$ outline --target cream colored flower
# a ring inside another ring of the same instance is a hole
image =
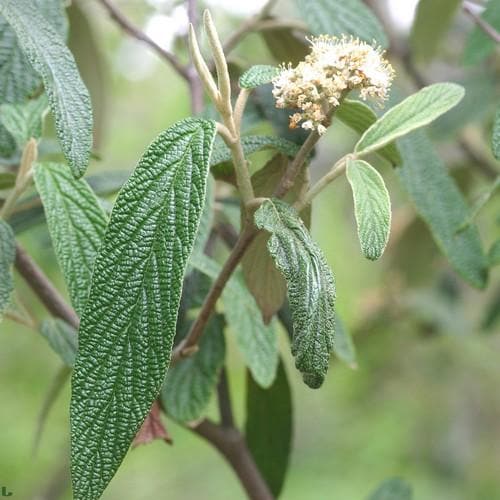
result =
[[[282,67],[282,71],[273,81],[273,94],[276,100],[276,107],[296,109],[295,113],[290,116],[290,128],[299,127],[311,130],[315,129],[321,134],[325,132],[331,110],[337,106],[349,91],[355,89],[359,90],[362,99],[373,98],[382,103],[387,97],[394,75],[394,70],[385,58],[381,49],[355,38],[343,36],[340,38],[324,35],[311,39],[311,53],[294,68],[290,64]]]

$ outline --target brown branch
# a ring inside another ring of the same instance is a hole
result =
[[[111,0],[97,0],[107,11],[109,15],[122,29],[124,31],[132,37],[146,44],[156,52],[159,56],[170,64],[176,71],[176,72],[186,80],[189,81],[189,73],[187,68],[178,60],[176,56],[159,45],[145,33],[131,23]]]
[[[235,428],[223,428],[208,420],[204,420],[191,430],[196,433],[215,446],[228,462],[236,473],[248,496],[252,500],[271,500],[274,498],[267,485],[263,479],[245,442],[244,436]]]
[[[495,43],[500,44],[500,33],[491,25],[483,19],[476,13],[468,2],[464,2],[463,6],[463,10],[475,23],[486,35],[492,39]]]
[[[224,367],[221,371],[219,381],[217,388],[218,401],[221,424],[222,427],[234,427],[234,419],[232,410],[232,406],[227,375],[226,369]]]

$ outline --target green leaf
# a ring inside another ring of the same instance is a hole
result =
[[[286,63],[290,62],[294,65],[297,65],[300,61],[304,60],[309,51],[309,45],[306,40],[302,37],[297,36],[291,28],[274,28],[272,29],[266,29],[260,32],[271,54],[278,63]]]
[[[90,287],[95,259],[103,239],[107,222],[107,217],[101,207],[97,198],[85,180],[75,179],[65,164],[47,163],[41,163],[35,165],[34,174],[34,180],[42,201],[49,230],[55,253],[67,285],[72,304],[79,315],[83,313]]]
[[[487,261],[482,248],[477,228],[473,224],[460,233],[457,229],[469,215],[469,210],[463,196],[447,172],[445,167],[435,152],[432,144],[423,132],[417,132],[399,141],[399,148],[404,159],[404,165],[397,170],[399,178],[414,204],[419,214],[429,227],[438,246],[454,268],[463,278],[475,287],[484,288],[487,280]]]
[[[291,446],[293,428],[292,415],[293,411],[290,388],[283,363],[280,359],[275,382],[267,389],[260,388],[247,373],[246,414],[245,435],[248,446],[257,466],[269,487],[274,497],[278,497],[282,490],[288,468]]]
[[[356,350],[349,330],[345,327],[344,323],[337,314],[335,324],[335,335],[334,352],[337,357],[351,368],[355,369],[357,366]]]
[[[498,160],[500,160],[500,105],[497,109],[493,127],[492,140],[492,150],[494,157]]]
[[[268,248],[278,268],[286,279],[288,290],[288,297],[292,314],[294,333],[292,344],[292,353],[295,357],[296,367],[302,372],[305,383],[312,388],[317,388],[322,385],[328,369],[330,353],[333,348],[334,338],[334,319],[335,287],[333,275],[320,249],[312,240],[306,228],[293,208],[279,200],[266,200],[256,212],[254,217],[257,227],[264,229],[271,234],[268,244]]]
[[[488,255],[489,266],[492,267],[496,266],[500,264],[500,239],[497,239],[492,245],[489,250]]]
[[[202,417],[218,381],[219,374],[225,360],[224,319],[222,315],[214,315],[206,327],[199,344],[199,350],[193,355],[179,362],[169,370],[161,392],[162,403],[168,414],[178,421],[183,422],[193,421]]]
[[[362,251],[365,257],[371,260],[377,260],[383,254],[389,238],[391,221],[391,206],[389,194],[382,177],[371,165],[362,160],[348,160],[347,165],[347,178],[352,188],[358,235]]]
[[[417,7],[411,35],[411,45],[413,54],[415,58],[421,61],[428,62],[433,58],[440,43],[447,31],[459,7],[462,4],[462,0],[440,0],[436,2],[435,0],[420,0]]]
[[[496,45],[494,40],[479,26],[475,24],[466,42],[463,58],[465,65],[476,65],[495,51]],[[498,32],[500,32],[500,0],[489,0],[484,11],[480,18],[488,24]]]
[[[96,260],[89,298],[81,321],[78,352],[72,382],[71,418],[73,492],[76,500],[93,500],[99,497],[115,473],[161,388],[171,353],[185,268],[192,249],[204,203],[210,153],[215,134],[215,122],[198,119],[184,119],[159,135],[148,148],[117,198],[103,242]]]
[[[224,304],[224,312],[229,328],[236,338],[237,345],[254,379],[260,386],[265,388],[270,386],[275,378],[278,361],[278,349],[275,322],[267,326],[263,323],[260,311],[254,299],[245,285],[241,273],[235,272],[228,282],[223,292],[222,297]],[[214,279],[218,276],[221,269],[218,263],[203,254],[197,253],[191,256],[190,264],[199,271]]]
[[[464,97],[464,88],[454,83],[438,83],[423,88],[389,110],[370,127],[362,136],[355,147],[355,152],[363,155],[381,148],[398,138],[407,134],[412,131],[428,124],[456,105]]]
[[[327,34],[339,36],[346,34],[352,35],[361,39],[369,43],[375,41],[383,47],[387,47],[388,40],[380,22],[370,9],[360,0],[294,0],[299,10],[299,11],[311,30],[316,35]]]
[[[14,263],[16,250],[15,249],[15,243],[14,234],[11,228],[7,223],[0,219],[0,301],[0,321],[2,320],[4,311],[9,304],[11,294],[14,288],[12,276],[12,267]]]
[[[43,321],[40,327],[40,333],[44,336],[55,353],[59,355],[62,361],[69,367],[73,367],[78,346],[78,339],[76,330],[71,325],[60,319],[51,318]]]
[[[74,58],[58,32],[36,8],[34,10],[30,0],[5,0],[0,3],[0,12],[6,19],[17,35],[19,45],[32,66],[41,77],[49,100],[50,107],[55,119],[56,129],[62,149],[76,177],[80,177],[85,171],[88,164],[92,142],[92,112],[89,94],[80,77]]]
[[[260,232],[248,247],[241,262],[246,284],[254,297],[261,311],[265,323],[269,322],[272,317],[281,307],[286,297],[286,284],[281,274],[276,268],[274,262],[266,246],[270,236],[264,232]],[[288,159],[281,155],[277,155],[251,177],[256,197],[270,197],[285,171],[288,164]],[[299,174],[293,187],[286,195],[285,200],[291,204],[295,202],[303,189],[309,185],[306,166]],[[307,227],[310,222],[310,204],[301,215]]]
[[[377,121],[377,116],[371,108],[362,102],[353,100],[345,99],[335,113],[335,117],[357,132],[362,134],[372,125]],[[391,143],[376,152],[390,162],[394,166],[399,165],[403,162],[395,143]]]
[[[264,65],[255,65],[249,69],[240,77],[239,82],[239,87],[246,89],[251,89],[259,86],[265,84],[269,83],[280,73],[280,69],[274,66]]]
[[[213,211],[213,207],[215,200],[215,183],[213,178],[210,174],[207,179],[205,202],[197,233],[195,240],[193,252],[203,252],[210,235],[212,227],[214,214]]]
[[[0,120],[2,124],[13,137],[17,145],[18,149],[22,150],[30,138],[40,139],[42,132],[42,124],[43,118],[48,106],[47,99],[44,93],[41,96],[24,104],[2,104],[0,107]]]
[[[368,498],[368,500],[411,500],[413,496],[411,486],[405,481],[399,478],[391,478],[383,481],[380,485]]]
[[[16,174],[9,172],[0,172],[0,190],[10,189],[10,188],[14,187],[16,179]]]

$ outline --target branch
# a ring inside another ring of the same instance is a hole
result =
[[[495,43],[500,44],[500,33],[491,25],[483,19],[474,11],[472,7],[468,2],[464,2],[463,7],[464,12],[468,15],[483,32],[492,39]]]
[[[223,428],[208,420],[204,420],[191,430],[213,444],[229,463],[239,478],[248,496],[252,500],[273,500],[273,496],[261,475],[245,442],[244,436],[235,428]]]
[[[232,410],[232,406],[227,375],[225,367],[221,371],[219,381],[217,388],[219,410],[221,422],[222,427],[234,428],[234,419]]]
[[[175,69],[177,73],[187,81],[189,81],[189,70],[178,60],[176,56],[163,48],[159,45],[145,33],[131,23],[124,15],[114,4],[111,0],[97,0],[107,11],[110,16],[122,29],[124,31],[132,37],[146,44],[156,52],[160,57],[166,61]]]
[[[193,114],[197,115],[201,113],[204,107],[203,86],[197,71],[193,63],[191,63],[187,71],[187,79],[188,81],[191,99],[191,107]],[[190,24],[196,29],[198,25],[198,19],[197,4],[196,0],[187,0],[187,11]]]

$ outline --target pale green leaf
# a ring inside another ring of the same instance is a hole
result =
[[[292,344],[292,353],[295,357],[296,367],[302,372],[305,383],[314,389],[321,386],[327,373],[330,355],[334,342],[334,319],[335,287],[333,275],[320,249],[312,240],[306,228],[293,208],[279,200],[266,200],[256,212],[254,217],[257,227],[264,229],[271,235],[268,244],[268,248],[278,268],[286,279],[288,290],[288,297],[292,314],[294,333]]]
[[[423,132],[416,132],[399,141],[399,148],[404,159],[403,167],[397,169],[401,181],[413,202],[419,214],[429,227],[438,246],[448,259],[453,267],[461,276],[475,287],[482,288],[486,285],[487,277],[487,261],[482,248],[477,228],[473,224],[463,231],[457,233],[457,229],[469,215],[469,210],[463,196],[452,179],[448,174],[445,167],[435,152],[432,144]]]
[[[371,165],[362,160],[348,160],[346,175],[352,189],[359,241],[364,256],[372,261],[380,258],[384,251],[389,238],[391,221],[391,206],[389,194],[382,177]]]
[[[76,500],[98,499],[116,471],[160,390],[170,358],[175,331],[182,284],[188,259],[192,249],[204,203],[210,153],[215,134],[215,124],[211,121],[190,118],[178,122],[158,136],[149,147],[117,198],[106,233],[95,263],[91,290],[79,329],[79,346],[72,383],[71,419],[73,492]]]
[[[377,121],[377,116],[371,108],[362,102],[354,100],[345,99],[335,113],[335,117],[357,132],[362,134],[372,125]],[[395,144],[391,143],[376,152],[390,162],[393,166],[400,165],[402,160]]]
[[[492,137],[492,148],[493,154],[497,160],[500,160],[500,105],[497,109],[496,115],[494,121]]]
[[[40,332],[46,339],[53,350],[68,367],[73,367],[78,346],[78,339],[76,330],[70,325],[60,319],[52,318],[43,321],[40,327]]]
[[[260,311],[254,299],[245,285],[241,273],[236,271],[228,282],[223,292],[222,297],[224,304],[224,312],[230,330],[235,336],[238,347],[255,381],[262,387],[268,387],[272,384],[275,377],[278,363],[278,349],[275,322],[267,326],[263,322]],[[214,279],[218,276],[221,269],[218,263],[203,254],[197,253],[192,255],[190,263],[194,268]]]
[[[464,97],[464,88],[454,83],[436,83],[422,89],[392,108],[387,112],[365,132],[356,145],[354,150],[359,154],[366,154],[381,148],[398,138],[407,134],[412,131],[428,124],[456,105]]]
[[[383,481],[379,486],[368,498],[368,500],[411,500],[413,497],[411,486],[405,481],[399,478],[391,478]]]
[[[492,267],[496,266],[500,264],[500,239],[497,239],[492,245],[489,250],[488,255],[489,266]]]
[[[351,335],[349,331],[345,326],[343,322],[337,314],[335,324],[335,335],[334,352],[336,356],[350,367],[354,369],[357,368],[356,349]]]
[[[19,45],[36,72],[41,76],[48,98],[50,107],[55,120],[56,128],[62,149],[70,165],[75,176],[80,177],[85,171],[89,161],[92,138],[92,112],[89,94],[81,79],[73,57],[60,34],[32,4],[29,0],[3,0],[0,4],[0,12],[16,33]]]
[[[193,355],[185,359],[180,360],[177,364],[169,369],[161,393],[162,404],[169,415],[178,421],[183,422],[194,421],[202,417],[217,384],[220,371],[224,363],[225,356],[224,323],[223,315],[214,315],[210,320],[199,343],[199,350]]]
[[[22,150],[30,138],[40,139],[42,132],[42,126],[43,118],[48,106],[47,98],[44,93],[40,97],[22,104],[2,104],[0,107],[0,120],[2,124],[14,139],[19,150]]]
[[[420,0],[417,7],[411,35],[411,45],[413,54],[416,59],[427,62],[433,58],[457,11],[463,0]]]
[[[2,320],[4,311],[9,304],[11,294],[14,288],[12,276],[12,267],[14,263],[15,255],[15,241],[13,232],[11,228],[7,223],[0,219],[0,321]]]
[[[41,163],[35,165],[34,178],[36,186],[43,204],[48,227],[56,256],[67,285],[72,304],[79,315],[83,313],[90,287],[95,259],[103,239],[107,221],[107,217],[101,207],[97,198],[85,180],[81,179],[75,179],[66,165],[53,163]]]
[[[278,75],[280,71],[278,67],[266,65],[255,65],[250,68],[240,77],[239,81],[239,85],[241,88],[250,89],[257,87],[261,85],[269,83]]]
[[[371,10],[360,0],[294,0],[303,18],[307,23],[312,32],[316,35],[326,34],[340,36],[344,34],[352,35],[361,39],[369,43],[376,41],[381,47],[387,47],[388,43],[387,37],[380,22]]]
[[[274,496],[278,498],[282,490],[288,468],[292,441],[293,425],[291,392],[283,362],[280,361],[277,372],[276,379],[270,387],[266,389],[259,387],[248,374],[247,379],[245,436],[248,447],[260,471]]]

